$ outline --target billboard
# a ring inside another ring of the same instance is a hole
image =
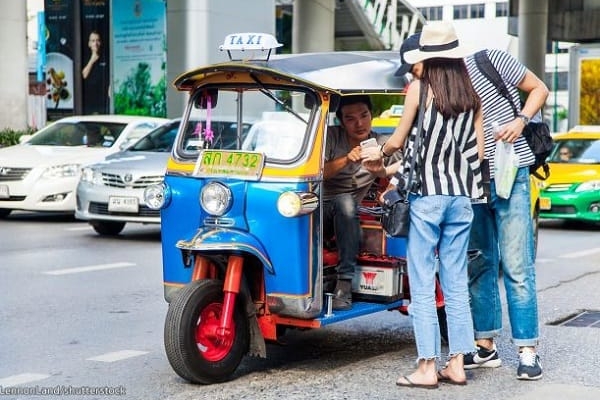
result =
[[[46,78],[47,106],[48,114],[67,114],[72,113],[74,106],[74,51],[73,42],[74,34],[73,25],[74,19],[73,0],[46,0],[44,5],[46,31],[45,29],[46,63],[45,68]]]
[[[83,0],[81,4],[81,51],[82,107],[83,114],[106,114],[110,112],[110,76],[109,53],[109,11],[108,0]]]
[[[600,45],[577,45],[570,48],[569,98],[569,126],[570,128],[576,125],[600,125],[600,92],[598,89],[600,86]]]
[[[113,95],[114,113],[121,114],[148,115],[166,117],[166,0],[113,0],[111,5],[112,25],[113,32],[111,47],[112,51],[113,81]]]

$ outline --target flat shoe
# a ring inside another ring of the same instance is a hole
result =
[[[443,374],[438,369],[437,373],[437,377],[439,382],[442,382],[447,384],[458,385],[462,386],[467,385],[467,381],[466,380],[462,381],[458,381],[454,380],[447,376]]]
[[[432,389],[436,389],[440,386],[436,383],[437,384],[425,384],[413,383],[407,376],[403,376],[398,380],[396,381],[396,385],[402,387],[415,388]],[[402,382],[401,379],[403,379],[407,382]]]

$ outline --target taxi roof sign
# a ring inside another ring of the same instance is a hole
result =
[[[226,50],[228,53],[230,60],[234,60],[231,55],[231,51],[239,51],[243,52],[248,51],[253,51],[268,52],[265,60],[268,60],[273,49],[283,46],[283,44],[278,42],[276,38],[273,35],[265,33],[257,33],[247,32],[245,33],[234,33],[226,36],[223,43],[219,48],[221,51]]]

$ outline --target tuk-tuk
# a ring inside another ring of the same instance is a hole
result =
[[[406,78],[393,76],[400,63],[397,52],[385,51],[330,52],[307,54],[270,55],[280,45],[272,35],[258,33],[228,35],[220,48],[229,54],[230,61],[205,66],[180,74],[173,83],[178,90],[189,93],[189,99],[166,170],[164,183],[147,188],[145,196],[148,206],[160,210],[164,277],[164,296],[169,305],[164,328],[166,354],[172,367],[178,375],[193,383],[209,384],[229,379],[246,355],[267,357],[267,342],[276,342],[289,328],[312,329],[382,311],[396,310],[406,314],[409,297],[405,258],[405,239],[388,237],[381,227],[378,215],[377,194],[388,182],[378,182],[361,205],[362,248],[353,282],[353,304],[349,311],[333,311],[331,306],[337,254],[330,238],[323,237],[321,205],[325,141],[328,127],[336,124],[334,114],[341,95],[370,94],[380,112],[396,104],[402,104]],[[443,312],[443,298],[438,290],[439,309]]]

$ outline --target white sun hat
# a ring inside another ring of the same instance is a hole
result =
[[[404,53],[404,58],[407,63],[414,64],[432,58],[463,58],[473,53],[473,50],[466,46],[460,44],[454,28],[451,23],[444,21],[432,21],[423,26],[419,42],[419,48]]]

